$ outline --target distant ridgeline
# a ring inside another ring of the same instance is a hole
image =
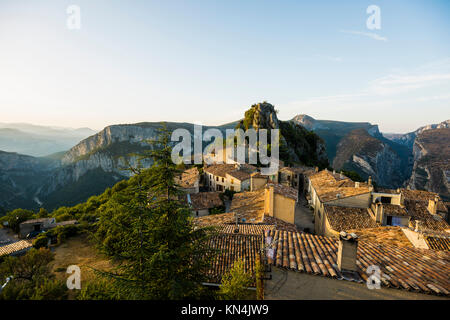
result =
[[[410,147],[410,135],[404,139],[409,143],[401,144],[387,139],[380,134],[377,126],[369,123],[353,123],[334,121],[316,120],[305,115],[299,115],[289,121],[279,121],[274,105],[264,102],[250,106],[242,120],[215,127],[203,126],[203,132],[210,128],[218,128],[224,135],[226,129],[242,128],[267,129],[281,129],[280,158],[288,165],[304,164],[309,166],[332,167],[337,170],[356,171],[364,180],[369,176],[380,186],[395,188],[409,183],[412,187],[427,189],[445,195],[448,190],[443,177],[449,171],[444,164],[448,162],[448,155],[428,157],[421,156]],[[152,149],[147,140],[155,140],[162,126],[162,122],[113,125],[83,140],[66,152],[44,157],[35,157],[0,151],[0,213],[17,208],[38,210],[40,206],[50,210],[63,206],[72,206],[87,200],[90,196],[102,194],[104,190],[131,176],[125,169],[130,165],[137,166],[137,154]],[[413,144],[415,149],[422,150],[420,146],[426,145],[425,149],[446,150],[445,140],[432,138],[438,136],[429,136],[420,145]],[[179,128],[187,129],[193,138],[194,125],[190,123],[165,122],[169,132]],[[149,160],[142,163],[144,168],[149,167],[153,164]],[[432,149],[434,139],[439,143],[439,147]],[[396,141],[404,141],[397,134]],[[409,182],[414,165],[414,174]]]

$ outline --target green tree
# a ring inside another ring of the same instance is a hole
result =
[[[8,227],[12,229],[14,232],[18,233],[20,228],[19,225],[23,222],[30,219],[34,218],[34,212],[29,210],[21,209],[15,209],[7,214],[6,216],[2,217],[1,222],[7,221],[6,222],[8,223]]]
[[[249,299],[250,295],[248,288],[252,285],[253,281],[252,275],[245,271],[245,266],[243,260],[236,260],[231,269],[222,277],[222,282],[218,294],[219,299],[230,300],[238,300]]]
[[[39,212],[37,214],[37,218],[47,218],[49,214],[47,210],[44,208],[40,208]]]
[[[42,248],[40,249],[31,249],[26,255],[19,257],[6,257],[0,265],[0,279],[2,283],[6,277],[13,276],[12,280],[10,281],[0,294],[0,300],[46,299],[48,300],[63,299],[66,297],[67,289],[63,283],[55,279],[50,269],[49,264],[55,256],[47,249]]]
[[[143,170],[139,167],[130,169],[134,174],[127,187],[112,195],[111,200],[101,208],[101,215],[96,235],[101,250],[120,264],[113,273],[99,272],[104,276],[112,278],[122,295],[130,299],[172,299],[197,298],[206,292],[201,284],[209,264],[210,253],[206,244],[207,233],[204,229],[194,230],[189,208],[178,199],[181,194],[174,179],[180,172],[171,160],[171,150],[168,130],[162,129],[158,140],[153,142],[154,149],[141,156],[139,160],[151,158],[155,162],[151,168]]]

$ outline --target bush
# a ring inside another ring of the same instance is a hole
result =
[[[77,297],[77,300],[117,300],[121,299],[119,292],[114,285],[113,280],[105,279],[97,279],[88,283],[84,286],[82,286],[81,290]]]
[[[6,222],[8,222],[8,227],[14,231],[16,233],[20,232],[19,231],[19,224],[27,220],[34,218],[34,212],[29,210],[21,209],[16,209],[16,210],[9,212],[6,216],[2,217],[1,222],[0,220],[1,223]]]
[[[251,295],[247,288],[253,283],[252,275],[246,272],[245,271],[244,262],[241,260],[237,260],[227,274],[222,277],[222,283],[219,290],[218,297],[219,299],[228,300],[238,300],[249,299]]]
[[[213,215],[214,214],[218,214],[225,213],[225,206],[217,206],[219,207],[214,207],[209,210],[209,213]]]
[[[42,248],[43,248],[47,247],[49,238],[48,240],[48,238],[47,235],[43,234],[41,234],[37,236],[37,237],[33,242],[33,247],[37,249]]]

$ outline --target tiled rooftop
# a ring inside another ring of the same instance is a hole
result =
[[[235,215],[232,211],[228,213],[218,214],[208,215],[200,217],[194,218],[194,224],[199,227],[213,226],[215,225],[230,224],[235,223]]]
[[[448,237],[434,236],[424,236],[424,238],[427,244],[430,249],[437,250],[450,251],[450,233]]]
[[[21,223],[19,224],[21,225],[30,224],[39,223],[43,223],[51,220],[54,218],[39,218],[37,219],[32,219],[25,221]]]
[[[190,196],[193,210],[197,210],[208,209],[216,207],[223,206],[224,204],[221,198],[220,197],[220,193],[218,192],[198,192],[200,193],[190,194]]]
[[[360,182],[358,188],[355,187],[355,183],[347,177],[339,175],[341,174],[331,172],[325,169],[321,171],[310,176],[309,178],[318,196],[322,202],[325,202],[338,199],[362,194],[369,193],[369,187],[367,184]]]
[[[228,225],[233,225],[236,223],[235,214],[232,212],[229,213],[217,214],[194,218],[194,224],[199,227],[219,226]],[[261,223],[254,223],[238,224],[241,225],[245,225],[264,226],[271,225],[278,230],[282,230],[294,232],[298,231],[295,225],[288,223],[276,218],[264,215]]]
[[[32,245],[31,241],[25,240],[21,240],[10,244],[5,245],[0,247],[0,256],[8,255],[32,247]]]
[[[248,191],[240,193],[236,193],[233,197],[231,205],[230,211],[237,213],[240,219],[245,219],[245,222],[249,222],[256,223],[262,222],[264,218],[264,200],[265,190],[261,189],[256,191]]]
[[[391,204],[380,204],[382,205],[384,214],[390,215],[401,216],[409,216],[409,214],[404,206],[402,206]]]
[[[291,187],[276,183],[268,183],[266,187],[267,188],[273,187],[274,189],[274,193],[279,194],[285,197],[287,197],[293,199],[297,201],[298,195],[298,191],[295,189]]]
[[[402,228],[397,226],[382,226],[382,227],[359,229],[344,230],[349,233],[353,233],[357,234],[359,239],[364,241],[394,245],[396,246],[413,248],[413,245],[408,239],[402,230]]]
[[[236,224],[220,224],[222,225],[217,225],[217,231],[220,233],[234,233],[246,234],[255,235],[264,235],[265,230],[274,230],[275,226],[272,224],[238,224],[236,229]],[[235,232],[237,228],[238,232]]]
[[[381,278],[382,286],[408,290],[429,294],[450,295],[450,253],[441,251],[426,250],[369,242],[363,240],[359,242],[357,256],[358,276],[351,280],[364,281],[370,276],[365,272],[370,265],[378,265],[382,271]],[[300,233],[295,233],[280,231],[266,231],[266,245],[269,246],[266,253],[269,264],[290,270],[340,279],[346,279],[337,267],[337,261],[338,241],[332,238]]]
[[[234,164],[215,164],[204,168],[205,172],[212,174],[215,176],[224,177],[228,174],[234,177],[239,180],[245,180],[250,178],[250,174],[257,171],[257,168],[251,165],[247,164],[242,164],[238,167]]]
[[[419,220],[421,224],[421,231],[427,231],[427,230],[443,232],[444,231],[450,229],[450,227],[446,221],[439,216],[430,214],[428,210],[428,203],[423,201],[405,200],[405,206],[408,212],[411,217],[410,224],[412,224],[412,227],[415,228],[415,220]]]
[[[236,261],[240,260],[244,261],[245,271],[254,274],[255,270],[257,256],[262,255],[263,235],[222,233],[211,236],[208,243],[209,248],[216,250],[217,254],[213,261],[212,267],[207,274],[208,281],[212,283],[221,283],[222,276],[228,272]]]
[[[197,168],[193,167],[184,171],[181,175],[181,176],[176,179],[176,182],[180,187],[185,188],[191,188],[195,186],[196,182],[198,182],[200,178],[199,172]]]
[[[421,190],[419,190],[399,189],[399,190],[406,201],[422,201],[428,205],[429,200],[433,200],[437,197],[439,200],[437,206],[437,210],[439,211],[448,212],[448,209],[446,205],[442,200],[437,193]]]
[[[376,222],[375,222],[368,212],[367,208],[355,208],[335,206],[325,205],[324,208],[328,221],[332,229],[338,232],[342,231],[346,231],[350,229],[354,229],[373,228],[380,225]]]

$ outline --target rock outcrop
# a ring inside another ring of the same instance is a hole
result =
[[[282,121],[278,119],[277,112],[272,104],[264,102],[252,105],[250,109],[245,112],[245,117],[238,123],[237,127],[244,129],[252,128],[256,130],[263,129],[280,129],[280,159],[284,161],[287,165],[303,164],[311,166],[328,167],[328,159],[325,147],[325,142],[317,135],[300,125],[294,121]]]

